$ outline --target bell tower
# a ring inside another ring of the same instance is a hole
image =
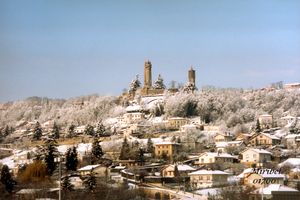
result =
[[[148,59],[144,64],[144,88],[146,89],[150,89],[152,86],[152,74],[151,70],[152,66],[151,62]]]

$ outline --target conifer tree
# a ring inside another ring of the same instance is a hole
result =
[[[147,145],[147,151],[148,153],[152,153],[153,154],[155,149],[151,138],[148,138]]]
[[[93,164],[96,160],[102,159],[101,158],[104,154],[101,146],[99,142],[95,137],[92,145],[91,155],[92,153],[92,160]]]
[[[85,188],[91,191],[92,191],[96,188],[97,184],[95,175],[94,174],[93,169],[92,169],[90,174],[85,178],[83,182],[85,186]]]
[[[62,189],[66,191],[73,191],[74,189],[74,185],[71,184],[69,176],[65,176],[67,177],[64,177],[62,184]]]
[[[73,147],[68,149],[66,153],[66,168],[67,170],[76,171],[78,163],[77,152],[77,150],[75,146]]]
[[[128,142],[126,137],[125,137],[123,142],[122,145],[120,155],[120,160],[125,160],[129,159],[130,150],[130,146]]]
[[[140,147],[136,154],[136,161],[141,165],[143,165],[145,161],[144,152],[145,151],[141,148]]]
[[[105,135],[105,130],[106,132],[105,127],[102,122],[99,122],[97,126],[97,127],[96,131],[95,136],[100,137]]]
[[[39,122],[36,122],[33,133],[33,138],[36,140],[40,140],[40,139],[42,135],[42,130],[41,126]]]
[[[84,132],[87,136],[88,135],[94,136],[95,134],[94,127],[92,125],[88,124],[85,129]]]
[[[56,168],[55,157],[57,156],[58,152],[57,148],[57,144],[55,140],[50,140],[50,139],[45,142],[45,151],[44,160],[48,170],[48,172],[51,176],[52,174]]]
[[[12,192],[15,184],[15,181],[13,180],[9,171],[9,167],[7,165],[3,165],[2,169],[1,170],[1,183],[5,185],[5,189],[10,193]]]
[[[55,122],[53,125],[52,134],[52,138],[55,139],[59,139],[60,137],[60,131],[58,126]]]
[[[75,134],[75,125],[71,124],[68,129],[68,133],[67,137],[70,138],[74,136]]]
[[[261,128],[260,123],[258,118],[256,122],[255,131],[256,133],[260,133],[261,132]]]

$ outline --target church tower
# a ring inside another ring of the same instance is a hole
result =
[[[152,66],[151,62],[148,60],[147,60],[144,65],[144,88],[146,89],[150,89],[152,86],[152,74],[151,70]]]
[[[188,82],[191,83],[195,86],[195,82],[196,78],[195,70],[191,67],[191,68],[188,72]]]

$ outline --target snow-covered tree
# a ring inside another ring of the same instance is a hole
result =
[[[34,128],[33,135],[33,139],[37,140],[41,140],[40,139],[42,135],[42,129],[40,123],[37,121]]]
[[[153,88],[158,89],[165,89],[166,87],[164,84],[163,79],[159,73],[157,80],[154,82]]]
[[[69,176],[65,176],[63,179],[62,184],[62,189],[65,191],[73,191],[74,189],[74,185],[71,184]]]
[[[86,178],[85,178],[83,182],[86,188],[87,189],[92,192],[94,192],[92,191],[96,188],[97,184],[96,178],[94,173],[93,170],[93,168],[90,173],[91,174],[88,174]]]
[[[92,158],[93,160],[97,160],[101,159],[104,154],[101,146],[99,142],[95,137],[92,145],[91,155],[92,153]]]
[[[60,129],[58,125],[54,122],[52,129],[51,136],[53,139],[59,139],[60,137],[60,130],[58,129]]]

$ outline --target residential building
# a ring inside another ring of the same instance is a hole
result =
[[[179,130],[181,126],[185,125],[189,123],[189,120],[187,118],[177,117],[173,117],[168,119],[168,125],[167,123],[168,128],[173,129]]]
[[[297,190],[293,188],[285,186],[281,184],[272,184],[264,188],[260,188],[254,191],[250,194],[249,200],[261,200],[263,196],[264,199],[281,200],[296,200],[300,199],[300,192]]]
[[[214,141],[217,142],[223,142],[232,141],[233,137],[230,133],[226,132],[227,133],[219,133],[214,137]]]
[[[284,137],[284,138],[286,142],[287,147],[288,149],[292,149],[300,147],[300,134],[290,134]]]
[[[224,185],[228,184],[227,179],[229,174],[225,172],[217,170],[199,170],[188,174],[189,178],[190,176],[190,180],[191,188],[194,189],[205,188],[209,187],[213,187],[217,186]]]
[[[89,175],[92,171],[96,174],[94,175],[100,177],[109,176],[109,172],[108,168],[99,164],[95,164],[97,165],[88,165],[77,170],[77,171],[81,173],[80,174],[81,176],[85,176]]]
[[[161,169],[161,173],[162,177],[175,177],[176,175],[175,169],[177,165],[177,168],[178,172],[181,177],[184,177],[188,175],[188,173],[190,173],[196,170],[196,169],[190,166],[185,164],[181,164],[175,165],[171,164],[173,165],[168,165],[164,167]]]
[[[273,116],[268,114],[262,114],[264,115],[259,115],[258,119],[260,123],[260,126],[263,128],[271,128],[273,125]]]
[[[257,166],[261,166],[265,163],[271,161],[271,157],[272,153],[268,151],[261,149],[252,148],[248,148],[241,152],[243,159],[242,157],[241,163],[244,163],[248,165],[255,164],[257,164]]]
[[[179,151],[180,145],[179,143],[171,142],[159,142],[161,143],[157,143],[153,146],[155,146],[155,156],[158,157],[166,156],[168,158],[172,160],[174,155],[178,153]]]
[[[220,162],[229,162],[233,163],[233,161],[237,158],[229,154],[225,153],[218,153],[210,152],[206,152],[201,154],[200,153],[199,160],[198,164],[200,165],[207,164],[211,164],[215,163],[219,161]]]
[[[243,142],[245,141],[239,140],[241,141],[237,141],[221,142],[217,142],[216,144],[217,152],[226,152],[226,148],[230,148],[231,147],[236,149],[243,148],[247,145]]]
[[[273,135],[266,133],[260,133],[258,134],[253,136],[250,140],[251,147],[252,146],[273,146],[281,143],[281,139],[274,135]]]
[[[239,175],[238,176],[243,184],[251,187],[253,186],[256,188],[264,187],[269,185],[272,184],[283,184],[286,177],[282,174],[280,174],[280,170],[271,169],[263,168],[250,168],[246,169]]]

